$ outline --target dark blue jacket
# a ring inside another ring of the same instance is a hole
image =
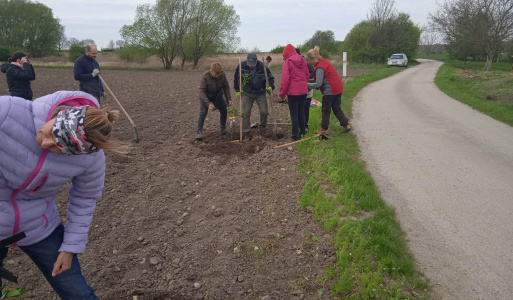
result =
[[[32,65],[28,63],[23,63],[23,69],[16,65],[11,63],[4,63],[1,68],[1,72],[6,73],[7,82],[9,90],[11,96],[15,96],[23,98],[27,100],[32,100],[33,96],[33,93],[31,89],[31,81],[36,79],[34,69]]]
[[[75,80],[79,81],[79,90],[90,94],[97,97],[101,96],[104,90],[101,82],[99,76],[93,77],[92,73],[94,69],[100,69],[98,62],[84,54],[84,55],[75,60],[74,69],[74,76]]]
[[[274,82],[274,77],[271,73],[270,69],[264,65],[261,61],[257,61],[256,68],[252,69],[247,65],[247,61],[243,61],[241,64],[242,73],[242,91],[252,94],[259,94],[265,92],[266,84],[264,69],[264,66],[267,73],[269,85],[273,90],[275,89]],[[234,75],[234,88],[236,92],[240,92],[239,79],[239,67],[238,65]]]

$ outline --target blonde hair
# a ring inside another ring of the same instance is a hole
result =
[[[313,61],[317,62],[322,58],[320,54],[320,50],[319,46],[315,46],[314,48],[309,50],[307,53],[307,57],[309,60],[313,60]]]
[[[211,64],[211,70],[209,70],[213,73],[220,75],[222,71],[222,68],[220,63],[219,62],[215,62]]]
[[[101,149],[112,152],[118,155],[127,155],[131,148],[128,144],[117,140],[112,137],[113,124],[119,117],[119,111],[115,110],[112,110],[108,107],[101,109],[89,106],[86,109],[86,113],[84,119],[84,131],[88,141],[94,146]],[[70,108],[72,106],[60,105],[52,112],[52,119],[56,117],[59,111]]]
[[[89,106],[86,110],[86,114],[84,118],[84,131],[88,141],[93,145],[101,149],[109,151],[119,155],[126,155],[130,149],[128,145],[117,140],[112,137],[113,124],[119,117],[119,111],[115,110],[112,110],[108,107],[100,109]]]

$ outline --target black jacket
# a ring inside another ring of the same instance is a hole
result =
[[[1,66],[1,72],[6,74],[7,82],[9,90],[11,96],[15,96],[23,98],[27,100],[32,100],[33,94],[30,81],[35,80],[35,73],[34,69],[32,65],[28,63],[24,63],[22,69],[17,65],[10,63],[6,63]]]
[[[80,57],[75,60],[74,69],[74,76],[75,80],[79,81],[79,90],[90,94],[97,97],[100,97],[104,91],[102,84],[98,76],[93,77],[92,73],[94,69],[100,69],[98,62],[84,54],[84,55]]]
[[[256,66],[253,70],[247,65],[247,61],[241,62],[242,76],[242,84],[243,82],[242,90],[247,93],[254,94],[265,93],[266,83],[264,69],[266,69],[269,83],[269,85],[273,90],[275,89],[274,82],[274,78],[269,68],[264,66],[262,62],[258,61]],[[236,92],[240,92],[239,77],[239,66],[237,66],[234,77],[234,88]]]

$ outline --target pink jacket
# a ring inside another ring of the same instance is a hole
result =
[[[286,94],[287,95],[302,95],[308,93],[308,81],[310,74],[308,68],[306,59],[297,53],[293,53],[288,56],[284,62],[282,71],[281,84],[279,95],[280,98],[284,98]]]

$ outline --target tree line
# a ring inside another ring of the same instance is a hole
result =
[[[446,48],[451,57],[466,61],[470,59],[479,60],[485,60],[485,70],[490,71],[492,68],[492,63],[501,53],[509,51],[509,55],[512,55],[513,19],[513,1],[509,0],[450,0],[440,3],[437,11],[430,15],[431,20],[430,25],[433,31],[440,32],[443,36],[446,44]]]
[[[307,51],[315,46],[319,46],[323,57],[329,57],[330,54],[336,54],[341,55],[343,51],[348,53],[348,59],[354,62],[369,63],[385,63],[392,53],[404,53],[411,57],[415,57],[417,53],[419,45],[421,30],[417,25],[412,22],[409,15],[405,13],[397,12],[395,4],[395,0],[375,0],[370,9],[366,20],[364,20],[355,25],[346,36],[344,41],[339,41],[335,40],[334,32],[330,30],[322,31],[316,31],[313,36],[302,44],[298,46],[302,52]],[[278,46],[270,52],[279,53],[283,51],[284,46]]]
[[[182,61],[182,68],[186,61],[192,61],[195,68],[201,56],[232,51],[239,45],[239,39],[236,34],[240,21],[239,17],[232,6],[224,4],[224,0],[157,0],[155,5],[145,4],[137,7],[135,20],[133,24],[123,26],[119,32],[124,40],[110,41],[109,47],[114,49],[114,44],[121,48],[127,48],[120,53],[120,57],[131,58],[134,54],[138,57],[155,55],[162,61],[164,68],[171,69],[173,60],[179,56]],[[26,0],[0,0],[0,60],[5,61],[15,51],[24,51],[35,57],[45,56],[55,54],[56,50],[69,49],[71,61],[77,57],[78,53],[83,53],[83,47],[87,44],[95,42],[91,39],[81,40],[73,38],[67,38],[59,19],[54,17],[51,9],[43,4]]]

